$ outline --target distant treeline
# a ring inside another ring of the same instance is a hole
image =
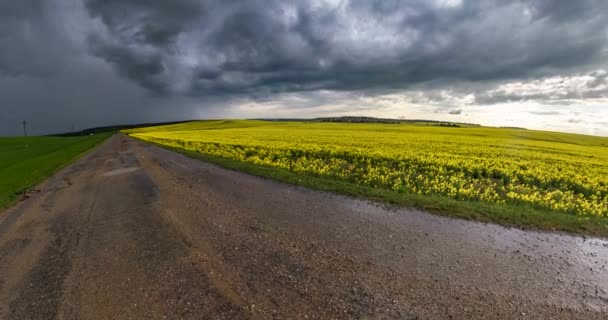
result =
[[[153,123],[130,124],[122,125],[118,125],[97,127],[85,129],[80,131],[49,135],[50,136],[68,137],[71,136],[79,136],[95,134],[110,132],[117,132],[121,130],[131,129],[144,127],[165,125],[169,125],[183,123],[192,121],[194,120],[186,120],[184,121],[165,122]]]
[[[310,120],[317,122],[330,122],[363,123],[380,123],[399,124],[400,120],[396,119],[384,118],[364,117],[346,116],[344,117],[331,117],[317,118]]]
[[[455,123],[444,122],[446,123],[443,122],[439,123],[435,123],[431,124],[434,126],[447,127],[452,127],[456,128],[463,127],[459,124]]]
[[[481,126],[477,124],[459,123],[433,120],[413,119],[404,119],[382,118],[369,117],[347,116],[341,117],[325,117],[310,119],[287,118],[279,119],[268,119],[264,118],[255,120],[280,121],[290,121],[313,122],[324,122],[347,123],[380,123],[389,124],[412,123],[420,123],[429,125],[433,125],[445,127],[460,127],[464,125],[469,126]]]

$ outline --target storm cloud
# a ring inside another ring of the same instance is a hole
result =
[[[249,92],[263,90],[274,92],[321,89],[340,90],[396,89],[425,82],[483,81],[527,77],[535,77],[596,67],[606,61],[606,48],[608,2],[600,0],[567,1],[462,1],[456,0],[412,1],[361,0],[345,1],[196,1],[192,0],[156,1],[91,0],[86,2],[89,13],[103,22],[104,29],[90,37],[92,52],[113,64],[121,73],[145,87],[158,92],[200,95]]]
[[[354,98],[402,95],[400,102],[444,107],[447,115],[452,110],[462,110],[462,105],[490,105],[521,101],[536,101],[549,104],[574,104],[591,99],[605,99],[608,93],[607,73],[608,43],[608,2],[604,0],[557,1],[553,0],[315,0],[305,1],[251,0],[247,1],[195,0],[23,0],[0,2],[0,103],[4,120],[48,114],[74,115],[75,120],[95,118],[102,122],[120,122],[172,120],[200,115],[239,116],[234,110],[223,112],[236,103],[258,105],[288,97],[285,108],[289,109],[294,96],[312,108],[337,102],[326,97]]]

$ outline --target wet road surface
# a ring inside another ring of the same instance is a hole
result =
[[[429,215],[415,210],[390,208],[364,201],[287,185],[224,169],[116,134],[102,145],[40,186],[37,194],[0,214],[0,319],[608,319],[608,242],[600,239],[526,231]]]

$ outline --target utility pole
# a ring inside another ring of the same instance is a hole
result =
[[[24,119],[22,123],[23,127],[24,136],[27,136],[27,123]]]

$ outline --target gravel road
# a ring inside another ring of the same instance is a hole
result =
[[[435,216],[414,210],[394,208],[342,196],[308,190],[224,169],[116,134],[89,154],[43,183],[29,198],[0,214],[0,319],[608,319],[608,242],[600,239],[526,231]]]

